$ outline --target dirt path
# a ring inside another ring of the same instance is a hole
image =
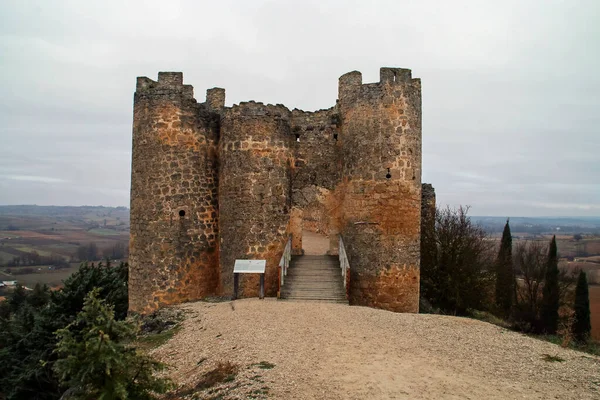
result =
[[[323,235],[304,230],[302,233],[302,245],[305,255],[324,255],[328,252],[330,244],[329,239],[326,235]]]
[[[189,314],[182,330],[170,341],[154,352],[160,359],[174,366],[170,373],[180,384],[194,384],[220,361],[231,361],[242,368],[234,381],[201,392],[205,396],[221,394],[226,398],[325,399],[522,399],[600,399],[600,359],[518,334],[493,325],[469,319],[430,315],[400,314],[367,308],[333,304],[247,299],[228,303],[192,303],[183,307]],[[545,362],[544,355],[560,357],[564,362]],[[262,361],[274,364],[273,369],[262,369],[256,364]]]

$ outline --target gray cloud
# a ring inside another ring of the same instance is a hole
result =
[[[183,71],[185,81],[195,86],[197,100],[202,101],[207,87],[226,87],[228,105],[249,99],[311,110],[332,106],[337,96],[337,78],[346,71],[361,70],[365,82],[378,80],[379,66],[408,66],[423,83],[423,181],[435,184],[439,204],[470,204],[474,215],[599,215],[600,199],[600,135],[596,134],[600,121],[600,25],[600,4],[594,0],[566,2],[549,0],[469,1],[232,1],[209,2],[191,1],[29,1],[9,0],[0,4],[0,203],[128,205],[130,163],[132,99],[136,75],[154,78],[159,70]]]

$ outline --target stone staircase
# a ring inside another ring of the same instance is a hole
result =
[[[307,300],[328,302],[343,303],[348,304],[346,297],[346,292],[343,283],[338,257],[325,255],[321,256],[307,255],[301,256],[293,256],[281,292],[281,299],[294,300]]]

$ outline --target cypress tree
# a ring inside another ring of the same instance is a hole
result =
[[[496,275],[495,298],[498,311],[505,317],[509,316],[511,311],[515,287],[515,279],[513,267],[512,252],[512,238],[508,219],[504,228],[499,251],[496,263]]]
[[[554,235],[550,244],[545,277],[544,282],[542,303],[541,312],[541,320],[544,331],[549,334],[556,334],[558,327],[559,292],[558,279],[559,272],[558,269],[558,258],[556,240]]]
[[[586,342],[589,337],[591,330],[590,307],[588,286],[586,274],[585,272],[581,271],[578,278],[575,294],[575,301],[574,305],[575,315],[575,320],[572,327],[572,332],[575,339],[580,342]]]

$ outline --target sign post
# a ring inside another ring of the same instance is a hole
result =
[[[264,298],[264,277],[266,266],[266,260],[243,260],[239,259],[235,260],[234,269],[234,289],[233,300],[237,299],[239,284],[239,274],[246,273],[256,273],[260,274],[260,287],[259,298],[262,299]]]

